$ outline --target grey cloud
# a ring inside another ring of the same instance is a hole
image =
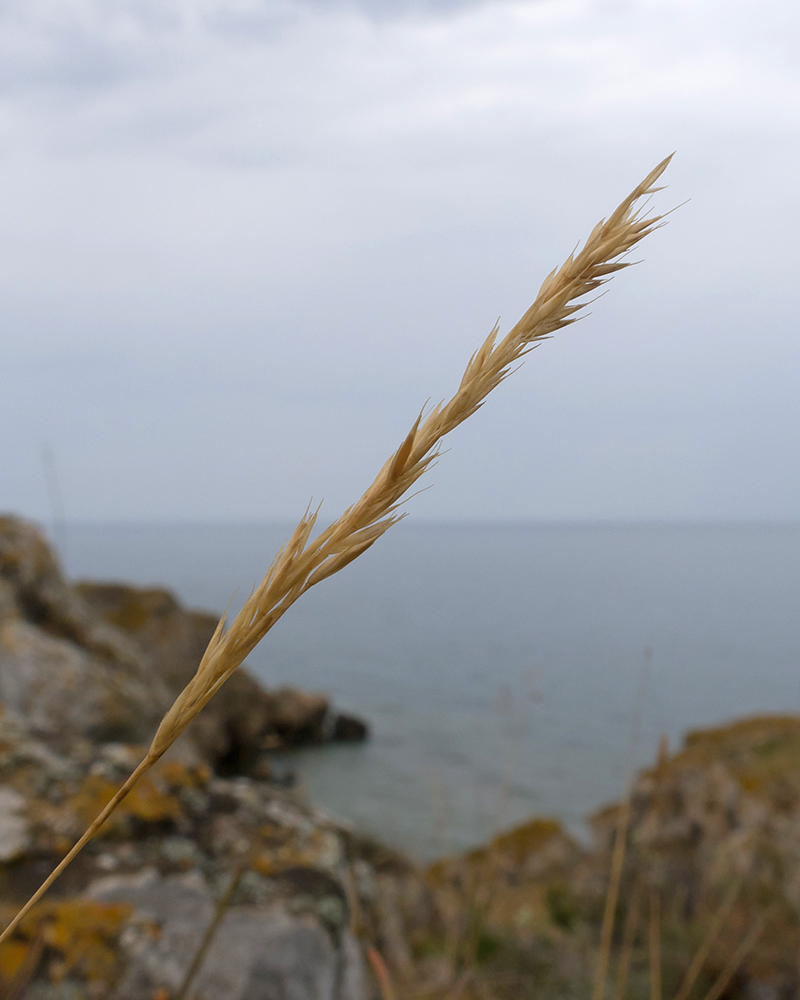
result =
[[[62,31],[51,37],[49,50],[43,58],[27,65],[27,74],[24,67],[18,65],[12,78],[19,83],[81,89],[103,89],[114,86],[125,80],[148,74],[152,70],[154,61],[152,51],[145,57],[141,47],[110,43],[106,38],[88,36],[75,28]]]
[[[328,10],[337,8],[344,9],[354,9],[377,21],[389,21],[408,18],[446,18],[465,10],[481,7],[493,2],[493,0],[296,0],[314,9]]]
[[[0,465],[28,472],[4,482],[0,505],[33,509],[40,442],[49,439],[62,466],[72,516],[290,517],[321,491],[333,510],[352,500],[427,398],[443,397],[499,312],[505,329],[527,307],[539,281],[663,154],[679,147],[659,207],[694,197],[645,247],[646,264],[617,277],[591,319],[542,347],[464,432],[415,510],[437,516],[790,516],[796,506],[798,472],[781,473],[782,428],[798,426],[795,253],[798,71],[761,33],[751,45],[750,21],[784,24],[777,2],[757,15],[735,0],[611,3],[391,4],[407,19],[377,26],[341,1],[146,3],[103,0],[24,1],[0,12],[8,68],[0,220],[1,419],[20,433],[0,440]],[[769,488],[759,500],[738,481],[746,464]],[[374,1],[369,16],[375,23],[389,7]],[[158,488],[167,481],[172,499],[166,508]],[[502,485],[513,474],[514,498]]]
[[[206,23],[210,31],[223,37],[231,37],[241,41],[249,41],[257,44],[272,43],[278,41],[284,28],[293,22],[296,17],[298,7],[304,0],[295,0],[295,3],[275,3],[263,2],[248,9],[221,6],[206,13]]]
[[[58,19],[46,18],[33,2],[30,7],[7,9],[0,12],[0,86],[5,94],[13,94],[33,89],[46,89],[59,92],[63,100],[80,97],[81,93],[107,90],[129,80],[150,76],[167,65],[174,54],[165,43],[164,32],[176,29],[175,21],[146,16],[136,8],[131,12],[138,30],[127,34],[114,31],[100,19],[81,18],[65,8]]]
[[[260,44],[277,42],[283,29],[305,11],[326,15],[354,11],[374,20],[388,21],[410,17],[445,17],[498,0],[260,0],[238,5],[223,0],[205,5],[180,5],[175,2],[152,3],[141,0],[125,0],[113,4],[105,0],[79,0],[53,9],[34,0],[15,0],[0,6],[0,28],[5,42],[0,47],[0,87],[6,93],[30,87],[61,87],[82,90],[102,89],[155,72],[167,70],[176,60],[180,63],[198,43],[198,31]]]
[[[280,36],[281,30],[301,12],[312,12],[326,15],[356,13],[370,20],[380,23],[411,19],[446,19],[466,10],[477,9],[503,0],[257,0],[249,5],[237,7],[225,4],[207,10],[204,16],[209,29],[218,33],[256,42],[273,42]],[[540,0],[527,0],[534,4]]]

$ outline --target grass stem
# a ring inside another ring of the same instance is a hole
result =
[[[114,798],[0,936],[1,943],[91,838],[139,779],[159,759],[295,601],[315,585],[339,571],[363,553],[404,515],[397,512],[412,488],[439,456],[440,441],[481,407],[489,394],[507,378],[525,355],[557,331],[574,323],[587,304],[586,298],[606,283],[613,274],[631,265],[624,258],[646,236],[664,224],[662,215],[643,216],[642,202],[660,188],[655,185],[671,161],[669,155],[620,204],[609,217],[596,225],[584,244],[546,277],[531,307],[501,341],[497,324],[470,358],[455,394],[447,401],[436,405],[426,414],[421,412],[397,450],[389,457],[363,495],[334,522],[312,538],[319,511],[308,510],[226,631],[225,615],[221,618],[195,673],[163,718],[146,756]]]

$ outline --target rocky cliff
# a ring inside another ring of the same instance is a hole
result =
[[[60,746],[76,740],[148,742],[169,705],[193,674],[216,625],[217,615],[185,610],[170,593],[159,589],[142,589],[120,584],[67,583],[41,533],[31,524],[5,516],[0,519],[0,703],[22,715],[33,733]],[[236,673],[188,731],[192,747],[221,774],[245,774],[265,767],[264,750],[339,739],[364,739],[368,731],[363,721],[334,712],[326,697],[288,689],[268,692],[242,668]]]

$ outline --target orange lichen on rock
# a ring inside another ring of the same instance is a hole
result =
[[[124,800],[101,831],[99,836],[110,836],[128,831],[131,820],[147,823],[160,823],[177,820],[181,812],[181,804],[169,787],[155,774],[145,777]],[[90,774],[85,778],[76,794],[68,801],[67,806],[81,826],[87,826],[112,798],[118,787],[116,783],[102,776]]]
[[[566,879],[582,853],[557,820],[545,817],[532,819],[516,828],[498,834],[487,844],[459,856],[441,859],[427,869],[427,879],[442,912],[449,915],[450,922],[480,925],[485,932],[512,936],[560,932],[573,923],[575,905]]]
[[[156,768],[156,772],[170,788],[200,788],[205,786],[210,779],[211,774],[210,770],[206,765],[188,766],[179,761],[172,760],[163,762]]]
[[[326,854],[329,848],[329,843],[325,831],[313,830],[304,836],[290,830],[281,830],[270,825],[264,825],[259,832],[262,839],[252,862],[254,868],[259,874],[269,877],[287,869],[297,867],[326,867]]]
[[[536,817],[516,828],[498,834],[486,845],[476,848],[457,858],[444,858],[430,865],[427,871],[428,877],[432,884],[450,879],[457,870],[463,875],[466,871],[481,873],[491,868],[493,875],[510,868],[516,870],[522,867],[537,871],[556,867],[576,853],[578,848],[556,819]]]
[[[313,851],[309,850],[297,849],[290,845],[285,845],[276,849],[261,852],[254,858],[253,867],[258,873],[266,877],[272,876],[289,868],[313,866],[316,859]]]
[[[30,946],[29,942],[12,939],[0,945],[0,983],[7,984],[14,980],[19,973],[28,955]]]
[[[129,906],[122,904],[105,904],[81,900],[65,900],[45,903],[37,907],[25,918],[15,936],[0,946],[0,975],[4,984],[12,982],[36,948],[41,950],[41,960],[45,963],[49,980],[58,982],[74,973],[87,982],[112,982],[117,972],[119,959],[116,942],[131,911]]]
[[[155,768],[140,781],[123,801],[101,832],[101,837],[127,832],[131,821],[148,824],[162,824],[177,820],[183,811],[179,794],[182,789],[204,787],[209,780],[210,772],[206,765],[188,766],[178,761],[166,761]],[[117,789],[117,783],[101,775],[89,774],[83,781],[76,794],[69,799],[66,806],[80,826],[87,826],[110,800]]]

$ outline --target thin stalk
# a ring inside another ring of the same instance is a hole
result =
[[[381,955],[373,945],[368,944],[366,949],[367,953],[367,957],[372,967],[379,985],[381,1000],[395,1000],[395,992],[390,973]]]
[[[707,995],[703,1000],[719,1000],[742,963],[756,943],[763,930],[770,913],[769,912],[762,915],[734,953]]]
[[[724,923],[734,904],[742,884],[738,879],[730,888],[723,903],[718,909],[712,921],[707,930],[706,934],[685,975],[684,979],[675,1000],[686,1000],[699,975]]]
[[[614,1000],[624,1000],[626,992],[631,959],[639,923],[642,884],[641,879],[637,877],[627,913],[623,931],[623,938],[617,973],[617,979],[614,994]]]
[[[658,894],[655,890],[651,890],[650,897],[649,933],[650,987],[650,1000],[661,1000],[662,990],[661,963],[661,941],[660,900]]]
[[[5,994],[0,994],[4,1000],[22,1000],[32,980],[35,975],[45,947],[44,938],[40,930],[31,944],[20,969],[9,984]]]
[[[239,864],[236,869],[224,894],[218,901],[213,918],[205,932],[185,974],[184,978],[173,1000],[185,1000],[189,989],[205,958],[208,950],[230,905],[246,869],[246,864]]]
[[[593,987],[592,1000],[602,1000],[605,992],[609,964],[613,931],[626,850],[628,822],[629,823],[632,782],[628,780],[625,797],[618,811],[609,887],[606,898],[601,933],[601,941]]]
[[[652,649],[646,647],[644,651],[638,694],[632,722],[628,754],[625,796],[618,812],[608,892],[606,898],[601,931],[601,940],[593,986],[592,1000],[601,1000],[605,994],[615,920],[626,851],[634,778],[634,764],[641,728],[641,721],[653,655]]]
[[[609,216],[594,227],[583,247],[545,278],[531,307],[501,341],[497,325],[467,363],[459,387],[450,399],[419,415],[406,436],[356,503],[345,510],[337,520],[312,538],[318,514],[309,508],[227,630],[225,616],[220,621],[194,675],[166,713],[141,764],[71,852],[45,882],[0,937],[1,943],[93,835],[139,778],[167,750],[288,609],[311,587],[338,572],[366,551],[404,515],[397,512],[411,490],[439,456],[441,440],[482,406],[487,396],[507,378],[525,355],[554,333],[576,322],[590,295],[631,262],[624,259],[639,242],[664,223],[662,216],[643,217],[640,202],[659,189],[655,184],[672,159],[666,157]]]

